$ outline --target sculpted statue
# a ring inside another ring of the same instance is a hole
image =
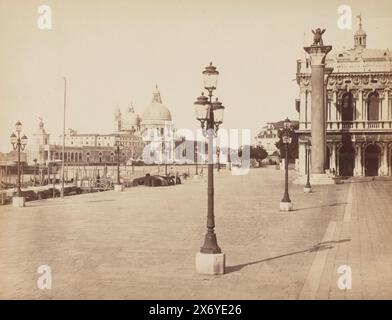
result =
[[[43,119],[42,117],[39,117],[40,122],[39,123],[39,127],[41,130],[44,126]]]
[[[326,29],[320,30],[322,29],[318,28],[314,31],[313,29],[312,32],[314,35],[313,41],[314,41],[312,45],[315,46],[316,46],[318,45],[323,46],[323,42],[322,37],[323,33],[327,30]]]

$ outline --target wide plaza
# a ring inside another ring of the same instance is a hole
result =
[[[385,178],[365,178],[345,180],[343,184],[336,185],[314,186],[312,194],[303,193],[303,186],[290,184],[290,196],[295,208],[290,212],[279,212],[279,202],[283,194],[283,172],[272,168],[250,169],[248,175],[236,176],[227,171],[215,175],[215,209],[218,243],[226,255],[225,275],[213,276],[196,274],[195,269],[195,256],[203,242],[205,230],[207,194],[205,176],[198,180],[189,179],[177,186],[150,188],[142,186],[129,188],[120,193],[112,191],[30,202],[23,208],[15,208],[9,205],[0,207],[0,299],[7,299],[220,299],[319,299],[392,298],[392,218],[390,214],[392,180]],[[50,266],[52,275],[52,289],[38,289],[37,281],[40,276],[36,269],[43,265]],[[352,288],[343,290],[338,288],[338,268],[343,265],[350,266],[352,274]],[[290,170],[290,181],[296,177],[296,173]]]

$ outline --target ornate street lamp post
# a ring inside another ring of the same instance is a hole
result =
[[[217,170],[219,174],[220,172],[220,147],[218,146],[216,147],[217,161]]]
[[[164,137],[163,135],[162,141],[162,145],[161,149],[162,155],[162,161],[164,161],[165,165],[165,176],[168,176],[167,167],[167,156],[166,151],[167,153],[166,146],[166,142]]]
[[[291,132],[292,132],[290,119],[286,118],[284,122],[284,127],[282,131],[282,139],[283,143],[285,146],[285,189],[283,198],[281,202],[280,203],[280,210],[283,211],[291,211],[293,207],[289,196],[288,189],[288,146],[292,141]]]
[[[214,66],[210,63],[203,72],[204,80],[204,87],[208,92],[208,98],[202,94],[194,104],[195,111],[197,120],[200,121],[204,136],[207,136],[208,144],[208,199],[207,222],[207,231],[203,245],[196,256],[196,272],[204,274],[223,274],[225,266],[225,257],[218,245],[216,235],[214,231],[215,226],[214,215],[214,196],[213,171],[214,167],[213,160],[213,140],[223,120],[223,116],[224,106],[220,103],[216,97],[216,101],[212,102],[213,91],[217,88],[217,80],[219,73]]]
[[[197,142],[196,140],[194,149],[195,159],[195,171],[196,169],[195,175],[198,176],[198,147]]]
[[[306,144],[306,163],[307,179],[306,186],[305,184],[304,191],[305,193],[309,193],[313,191],[312,190],[310,182],[310,156],[311,146],[311,142],[309,139],[308,142]]]
[[[36,177],[37,171],[36,173],[37,169],[37,159],[35,159],[37,158],[33,159],[34,164],[33,173],[34,178],[33,179],[33,186],[36,186]]]
[[[117,182],[114,186],[114,191],[120,192],[124,190],[122,183],[121,185],[120,174],[120,151],[121,151],[123,147],[120,140],[120,136],[118,134],[116,137],[115,144],[116,148],[115,152],[117,155]]]
[[[17,134],[13,133],[12,133],[10,137],[10,141],[13,147],[13,150],[17,150],[17,186],[17,196],[13,196],[13,206],[18,207],[24,207],[25,205],[25,199],[22,195],[21,188],[21,169],[20,152],[24,150],[27,144],[28,139],[27,139],[26,135],[21,136],[20,138],[22,127],[21,121],[17,121],[15,127]]]
[[[53,182],[53,199],[55,199],[56,195],[56,181],[57,165],[55,161],[52,165],[52,173],[53,177],[52,180],[53,178],[52,184]]]

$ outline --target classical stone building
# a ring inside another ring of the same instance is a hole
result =
[[[326,133],[325,169],[330,169],[341,176],[383,176],[392,174],[392,53],[387,49],[367,49],[367,34],[362,28],[362,24],[360,19],[359,28],[354,36],[354,47],[348,50],[332,51],[326,56],[324,82],[325,92],[324,96],[325,102]],[[297,82],[300,88],[300,97],[296,102],[296,108],[299,113],[299,166],[300,174],[305,174],[306,144],[310,137],[311,131],[311,68],[309,56],[297,61]]]
[[[140,133],[138,132],[124,130],[108,134],[80,134],[75,130],[69,129],[65,137],[64,159],[66,163],[70,165],[75,164],[83,164],[117,163],[117,156],[115,151],[116,147],[116,141],[119,137],[120,142],[123,146],[120,156],[120,162],[125,164],[130,158],[137,159],[141,158],[142,153],[144,146]],[[43,164],[49,161],[61,160],[63,157],[62,136],[60,136],[59,143],[54,143],[50,141],[50,134],[45,130],[43,122],[41,118],[39,125],[39,129],[33,135],[33,139],[26,150],[28,162],[32,164],[35,158],[39,164]]]
[[[279,142],[279,130],[283,129],[284,125],[284,121],[280,121],[276,122],[270,122],[266,123],[266,125],[262,127],[261,131],[256,135],[255,140],[255,146],[262,146],[267,152],[269,157],[274,156],[279,156],[279,150],[276,146],[276,143]],[[292,126],[294,127],[298,126],[298,121],[292,121]]]
[[[255,137],[255,145],[257,146],[261,146],[267,151],[268,155],[269,156],[278,155],[279,151],[275,144],[279,141],[278,132],[278,127],[277,129],[274,123],[267,123]]]

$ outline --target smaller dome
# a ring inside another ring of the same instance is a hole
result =
[[[355,34],[355,36],[366,36],[366,32],[362,29],[359,29]]]

